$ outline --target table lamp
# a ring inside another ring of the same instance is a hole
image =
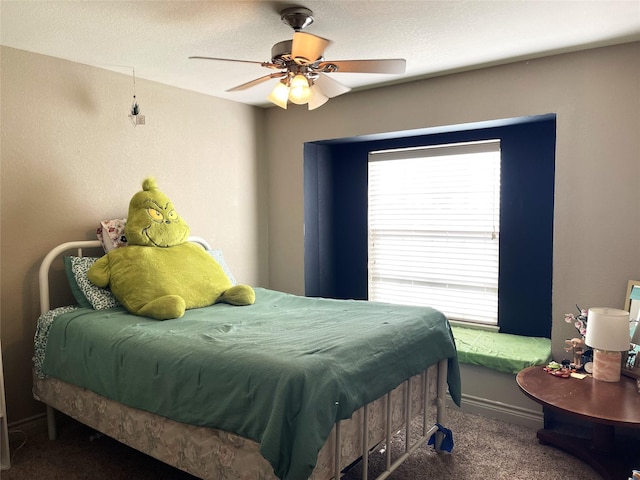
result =
[[[629,312],[613,308],[598,307],[589,309],[588,313],[585,343],[594,350],[593,371],[593,379],[608,382],[616,382],[620,380],[621,360],[622,352],[629,350],[630,340]]]

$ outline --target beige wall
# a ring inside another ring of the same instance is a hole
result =
[[[1,330],[9,421],[14,422],[43,411],[42,406],[31,399],[31,362],[34,327],[38,314],[37,268],[45,253],[55,245],[69,240],[95,238],[95,228],[101,219],[126,217],[129,200],[146,176],[155,176],[161,189],[171,198],[179,212],[190,225],[192,234],[205,237],[216,247],[222,248],[235,276],[240,281],[254,285],[265,285],[267,280],[266,261],[267,257],[264,159],[260,155],[259,144],[262,140],[263,110],[138,79],[135,90],[147,125],[133,127],[127,115],[132,100],[133,86],[131,74],[122,74],[4,47],[1,51],[1,296]]]
[[[558,114],[556,185],[553,313],[554,353],[561,355],[561,342],[574,332],[563,320],[563,312],[572,310],[575,303],[585,306],[622,306],[627,280],[640,277],[640,123],[640,43],[629,44],[495,67],[344,95],[309,113],[304,107],[257,109],[138,79],[136,91],[148,125],[133,128],[126,116],[132,93],[130,76],[6,48],[1,49],[1,283],[1,332],[10,422],[14,422],[42,412],[42,406],[30,399],[30,373],[34,324],[38,314],[36,271],[45,252],[54,245],[72,239],[93,238],[93,227],[100,219],[125,216],[128,201],[146,175],[154,175],[196,233],[222,249],[239,281],[295,293],[304,293],[303,230],[303,143],[309,141],[549,113]]]
[[[640,278],[640,45],[636,43],[550,57],[349,94],[333,99],[319,109],[309,112],[303,107],[292,106],[286,111],[276,108],[267,110],[267,149],[269,160],[269,201],[270,287],[300,294],[304,292],[303,237],[303,143],[309,141],[550,113],[557,113],[557,137],[553,293],[553,353],[562,358],[562,342],[576,333],[564,320],[563,313],[574,311],[576,302],[583,308],[598,306],[623,307],[627,280]],[[527,321],[526,305],[522,305],[523,321]]]

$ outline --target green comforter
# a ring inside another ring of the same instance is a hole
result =
[[[349,418],[356,409],[380,396],[442,358],[449,358],[448,383],[451,396],[459,405],[460,381],[455,345],[448,323],[442,313],[429,308],[397,306],[370,302],[306,298],[258,288],[255,305],[239,307],[222,304],[188,311],[181,319],[161,322],[129,314],[122,308],[101,311],[78,309],[58,317],[51,325],[43,368],[45,374],[84,387],[129,406],[149,411],[181,422],[231,431],[259,442],[262,454],[272,465],[277,476],[282,479],[307,479],[315,466],[317,455],[337,420]]]

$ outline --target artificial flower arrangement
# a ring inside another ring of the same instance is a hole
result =
[[[575,305],[580,313],[577,317],[572,313],[565,313],[565,322],[573,324],[583,338],[586,334],[586,331],[588,314],[588,310],[584,309],[580,309],[579,305]]]

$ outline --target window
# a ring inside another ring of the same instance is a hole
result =
[[[500,140],[485,141],[371,152],[368,160],[368,299],[401,304],[431,306],[442,311],[451,319],[497,326],[498,310],[500,180]]]
[[[479,142],[500,139],[500,180],[498,306],[498,329],[504,333],[550,338],[552,318],[554,191],[556,134],[556,114],[545,114],[532,116],[429,128],[417,130],[307,142],[304,149],[305,269],[305,295],[334,298],[369,299],[368,221],[369,213],[368,165],[370,152],[386,150],[415,149],[453,144]]]

